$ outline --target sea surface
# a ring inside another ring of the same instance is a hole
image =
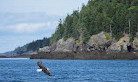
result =
[[[35,59],[31,60],[32,59],[18,58],[1,58],[0,61],[0,82],[138,82],[138,60],[46,60],[48,59],[43,60],[39,59]],[[42,72],[36,72],[36,69],[38,69],[37,62],[40,61],[41,61],[45,67],[50,68],[50,73],[54,76],[50,77],[48,76]]]

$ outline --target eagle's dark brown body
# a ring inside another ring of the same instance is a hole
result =
[[[50,76],[52,76],[52,75],[44,66],[44,64],[43,66],[41,62],[37,62],[38,66],[42,69],[43,72]]]

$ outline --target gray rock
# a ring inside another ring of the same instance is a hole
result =
[[[105,49],[107,49],[111,44],[111,40],[109,34],[104,32],[101,32],[101,33],[94,35],[91,37],[88,43],[89,46],[88,51],[92,51],[96,50],[101,51],[105,51]],[[108,35],[109,38],[108,39],[106,35]]]
[[[81,43],[82,44],[78,44],[74,46],[74,52],[86,52],[90,51],[89,46],[89,45]]]
[[[121,47],[115,43],[113,43],[108,49],[107,51],[110,52],[110,51],[113,52],[120,52],[121,51]]]
[[[47,47],[39,48],[38,52],[44,52],[49,53],[50,51],[50,47],[49,46],[45,46]]]
[[[88,43],[88,45],[92,46],[95,45],[103,45],[110,40],[106,38],[108,37],[105,36],[105,32],[102,32],[96,35],[93,35],[90,39]]]
[[[138,50],[138,31],[135,38],[134,37],[133,46],[134,50]]]
[[[20,55],[26,56],[24,55],[32,55],[37,54],[37,51],[29,51],[27,52],[26,52]]]
[[[64,39],[63,38],[59,40],[56,44],[56,50],[55,48],[54,52],[73,52],[74,51],[75,39],[71,38],[68,38],[65,42]]]
[[[50,52],[54,52],[54,51],[56,48],[56,43],[54,43],[50,48]]]
[[[118,52],[122,51],[126,52],[127,50],[127,46],[130,45],[129,39],[130,41],[130,39],[128,34],[124,34],[124,37],[120,38],[121,39],[117,42],[113,43],[112,44],[108,49],[108,51]]]

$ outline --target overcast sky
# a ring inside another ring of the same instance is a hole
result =
[[[0,0],[0,12],[7,12],[18,13],[22,13],[37,12],[44,12],[48,15],[60,15],[62,16],[68,14],[66,13],[71,13],[72,11],[77,9],[82,6],[83,2],[85,4],[89,1],[87,0]]]
[[[71,14],[73,11],[74,10],[81,9],[82,3],[87,4],[88,0],[0,0],[0,53],[1,53],[13,50],[17,47],[25,45],[25,44],[33,41],[34,40],[41,39],[44,37],[49,37],[54,33],[57,26],[58,22],[60,18],[63,19],[65,18],[67,14]]]

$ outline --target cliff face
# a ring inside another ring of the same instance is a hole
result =
[[[94,45],[98,45],[96,46],[100,45],[98,46],[103,45],[109,41],[110,37],[108,33],[100,32],[102,33],[96,34],[98,35],[93,35],[90,39],[88,43],[88,45],[93,46]],[[108,40],[105,34],[107,34],[109,36]]]
[[[96,50],[101,51],[106,51],[107,49],[111,44],[112,40],[109,34],[104,32],[102,32],[96,35],[92,35],[88,43],[89,47],[89,50],[92,51]]]
[[[73,52],[75,43],[75,39],[71,38],[68,38],[65,42],[64,39],[63,38],[59,40],[56,44],[56,50],[55,48],[54,52]]]
[[[102,52],[118,52],[123,51],[127,52],[128,49],[126,48],[130,45],[129,40],[129,36],[126,34],[124,34],[124,38],[123,36],[119,41],[117,41],[111,38],[109,34],[104,32],[101,32],[101,33],[94,35],[92,35],[88,43],[86,44],[81,43],[77,44],[75,43],[75,39],[73,38],[68,38],[65,42],[63,38],[61,39],[51,46],[47,46],[43,48],[40,48],[39,51],[40,52],[52,53],[55,52],[76,52],[74,53],[83,52],[91,52],[95,51]]]
[[[78,53],[83,52],[96,52],[94,51],[100,52],[104,52],[108,53],[108,52],[112,53],[117,52],[126,52],[130,51],[128,49],[129,46],[130,48],[133,47],[136,51],[138,48],[138,39],[136,36],[133,43],[133,46],[130,45],[130,41],[129,41],[130,39],[128,34],[124,34],[124,37],[120,38],[119,41],[115,41],[117,40],[111,38],[109,34],[104,32],[101,32],[101,33],[94,35],[92,35],[88,43],[87,44],[81,43],[77,44],[74,38],[68,38],[65,42],[63,38],[61,39],[51,46],[47,46],[43,48],[41,48],[40,47],[39,52],[51,53],[60,52]]]

